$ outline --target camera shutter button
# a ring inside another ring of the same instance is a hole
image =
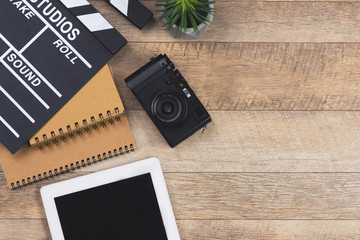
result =
[[[184,88],[183,91],[187,97],[188,99],[189,97],[190,99],[191,95],[187,88]]]

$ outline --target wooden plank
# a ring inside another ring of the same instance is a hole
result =
[[[304,239],[334,239],[339,240],[360,239],[360,221],[358,220],[306,221],[287,221],[279,220],[275,221],[261,220],[177,220],[177,223],[182,240],[213,240],[236,239],[266,239],[273,240]],[[0,219],[0,240],[32,240],[49,239],[51,238],[46,219]]]
[[[359,11],[360,3],[356,2],[290,2],[286,1],[274,2],[234,1],[224,1],[216,5],[217,12],[213,22],[207,32],[200,40],[205,41],[228,42],[358,42],[360,39],[359,28]],[[155,1],[143,1],[144,5],[154,12],[154,19],[149,22],[142,31],[139,30],[111,7],[107,3],[100,1],[91,1],[96,8],[131,42],[137,42],[142,41],[149,42],[163,42],[184,41],[184,39],[175,39],[167,32],[163,31],[163,22],[158,21],[160,13],[156,12]]]
[[[203,135],[199,132],[175,148],[170,148],[157,130],[144,111],[129,111],[128,113],[137,147],[135,152],[104,161],[93,166],[83,168],[78,171],[95,171],[112,167],[157,155],[162,162],[164,171],[169,172],[360,172],[360,166],[359,162],[360,156],[360,112],[344,112],[340,111],[332,112],[295,112],[219,111],[210,111],[213,121]]]
[[[334,220],[330,221],[284,221],[272,220],[268,221],[258,220],[215,220],[205,221],[183,220],[178,220],[178,226],[183,240],[191,239],[195,240],[206,240],[245,239],[249,240],[256,239],[281,240],[298,239],[333,239],[339,240],[360,239],[360,221],[338,221]]]
[[[178,173],[165,175],[177,218],[182,219],[271,219],[340,219],[357,220],[360,216],[360,193],[358,189],[360,185],[360,173],[334,173],[330,174],[324,173],[311,174],[301,173],[286,173],[282,174],[274,173],[240,174],[221,174],[217,173],[197,174],[189,174]]]
[[[322,220],[358,220],[360,216],[360,173],[166,173],[165,175],[176,218],[190,220],[243,220],[252,219],[275,220],[307,219]],[[44,218],[45,216],[39,193],[40,187],[46,184],[53,183],[67,178],[79,176],[85,174],[80,172],[74,172],[13,191],[7,189],[5,182],[4,175],[0,173],[0,218]]]
[[[51,236],[48,227],[46,219],[0,219],[0,240],[46,240],[51,239]]]
[[[111,62],[118,88],[124,102],[126,109],[141,109],[140,105],[131,92],[124,83],[124,79],[143,65],[156,53],[166,53],[176,65],[194,90],[204,105],[211,110],[342,110],[360,110],[360,86],[358,82],[360,75],[360,57],[360,45],[355,43],[351,44],[329,43],[205,43],[132,43],[127,45]]]
[[[157,156],[162,162],[164,171],[169,172],[360,172],[360,147],[360,112],[248,112],[214,111],[210,112],[213,120],[204,133],[199,132],[175,148],[171,149],[158,131],[143,111],[128,111],[129,117],[137,146],[136,151],[125,156],[121,156],[117,159],[105,161],[98,165],[80,170],[83,171],[103,169],[153,156]]]

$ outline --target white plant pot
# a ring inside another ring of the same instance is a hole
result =
[[[208,27],[206,24],[202,23],[199,26],[198,24],[198,29],[200,33],[198,37],[194,29],[195,28],[186,28],[181,34],[180,38],[188,39],[195,38],[200,38],[206,31]],[[171,28],[170,31],[171,34],[175,37],[176,37],[176,33],[178,26],[174,24]],[[209,14],[208,13],[207,18],[210,22],[209,25],[212,21],[214,16],[212,15],[214,14]],[[209,4],[210,8],[214,8],[214,4]],[[162,20],[166,23],[169,20],[167,19]]]

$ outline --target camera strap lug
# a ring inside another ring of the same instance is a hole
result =
[[[203,128],[202,133],[203,134],[207,128],[207,126],[206,124]]]
[[[150,59],[150,61],[154,59],[158,56],[158,54],[154,54]]]

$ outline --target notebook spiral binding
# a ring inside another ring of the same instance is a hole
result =
[[[135,149],[133,144],[128,145],[130,146],[126,145],[118,148],[101,154],[77,161],[68,165],[61,166],[52,170],[35,175],[26,179],[21,179],[23,180],[11,183],[11,189],[14,190],[33,183],[59,175],[65,173],[78,169],[81,167],[85,167],[88,165],[94,164],[101,161],[105,160],[114,156],[122,155],[126,153],[133,152]]]
[[[81,136],[84,132],[89,133],[92,129],[97,130],[98,126],[106,127],[106,123],[114,124],[114,120],[120,121],[121,115],[125,114],[125,110],[120,112],[118,108],[115,108],[112,114],[110,110],[106,111],[106,117],[103,113],[98,114],[98,119],[96,119],[94,115],[90,117],[90,124],[85,118],[82,123],[82,127],[78,122],[75,122],[73,128],[69,124],[65,131],[61,128],[57,130],[58,134],[56,134],[56,131],[51,131],[51,136],[47,136],[46,134],[42,135],[42,139],[39,139],[39,137],[35,137],[34,139],[36,143],[32,146],[37,147],[41,150],[43,150],[44,146],[49,147],[51,146],[51,144],[59,145],[61,141],[66,143],[67,137],[74,138],[78,135]]]

